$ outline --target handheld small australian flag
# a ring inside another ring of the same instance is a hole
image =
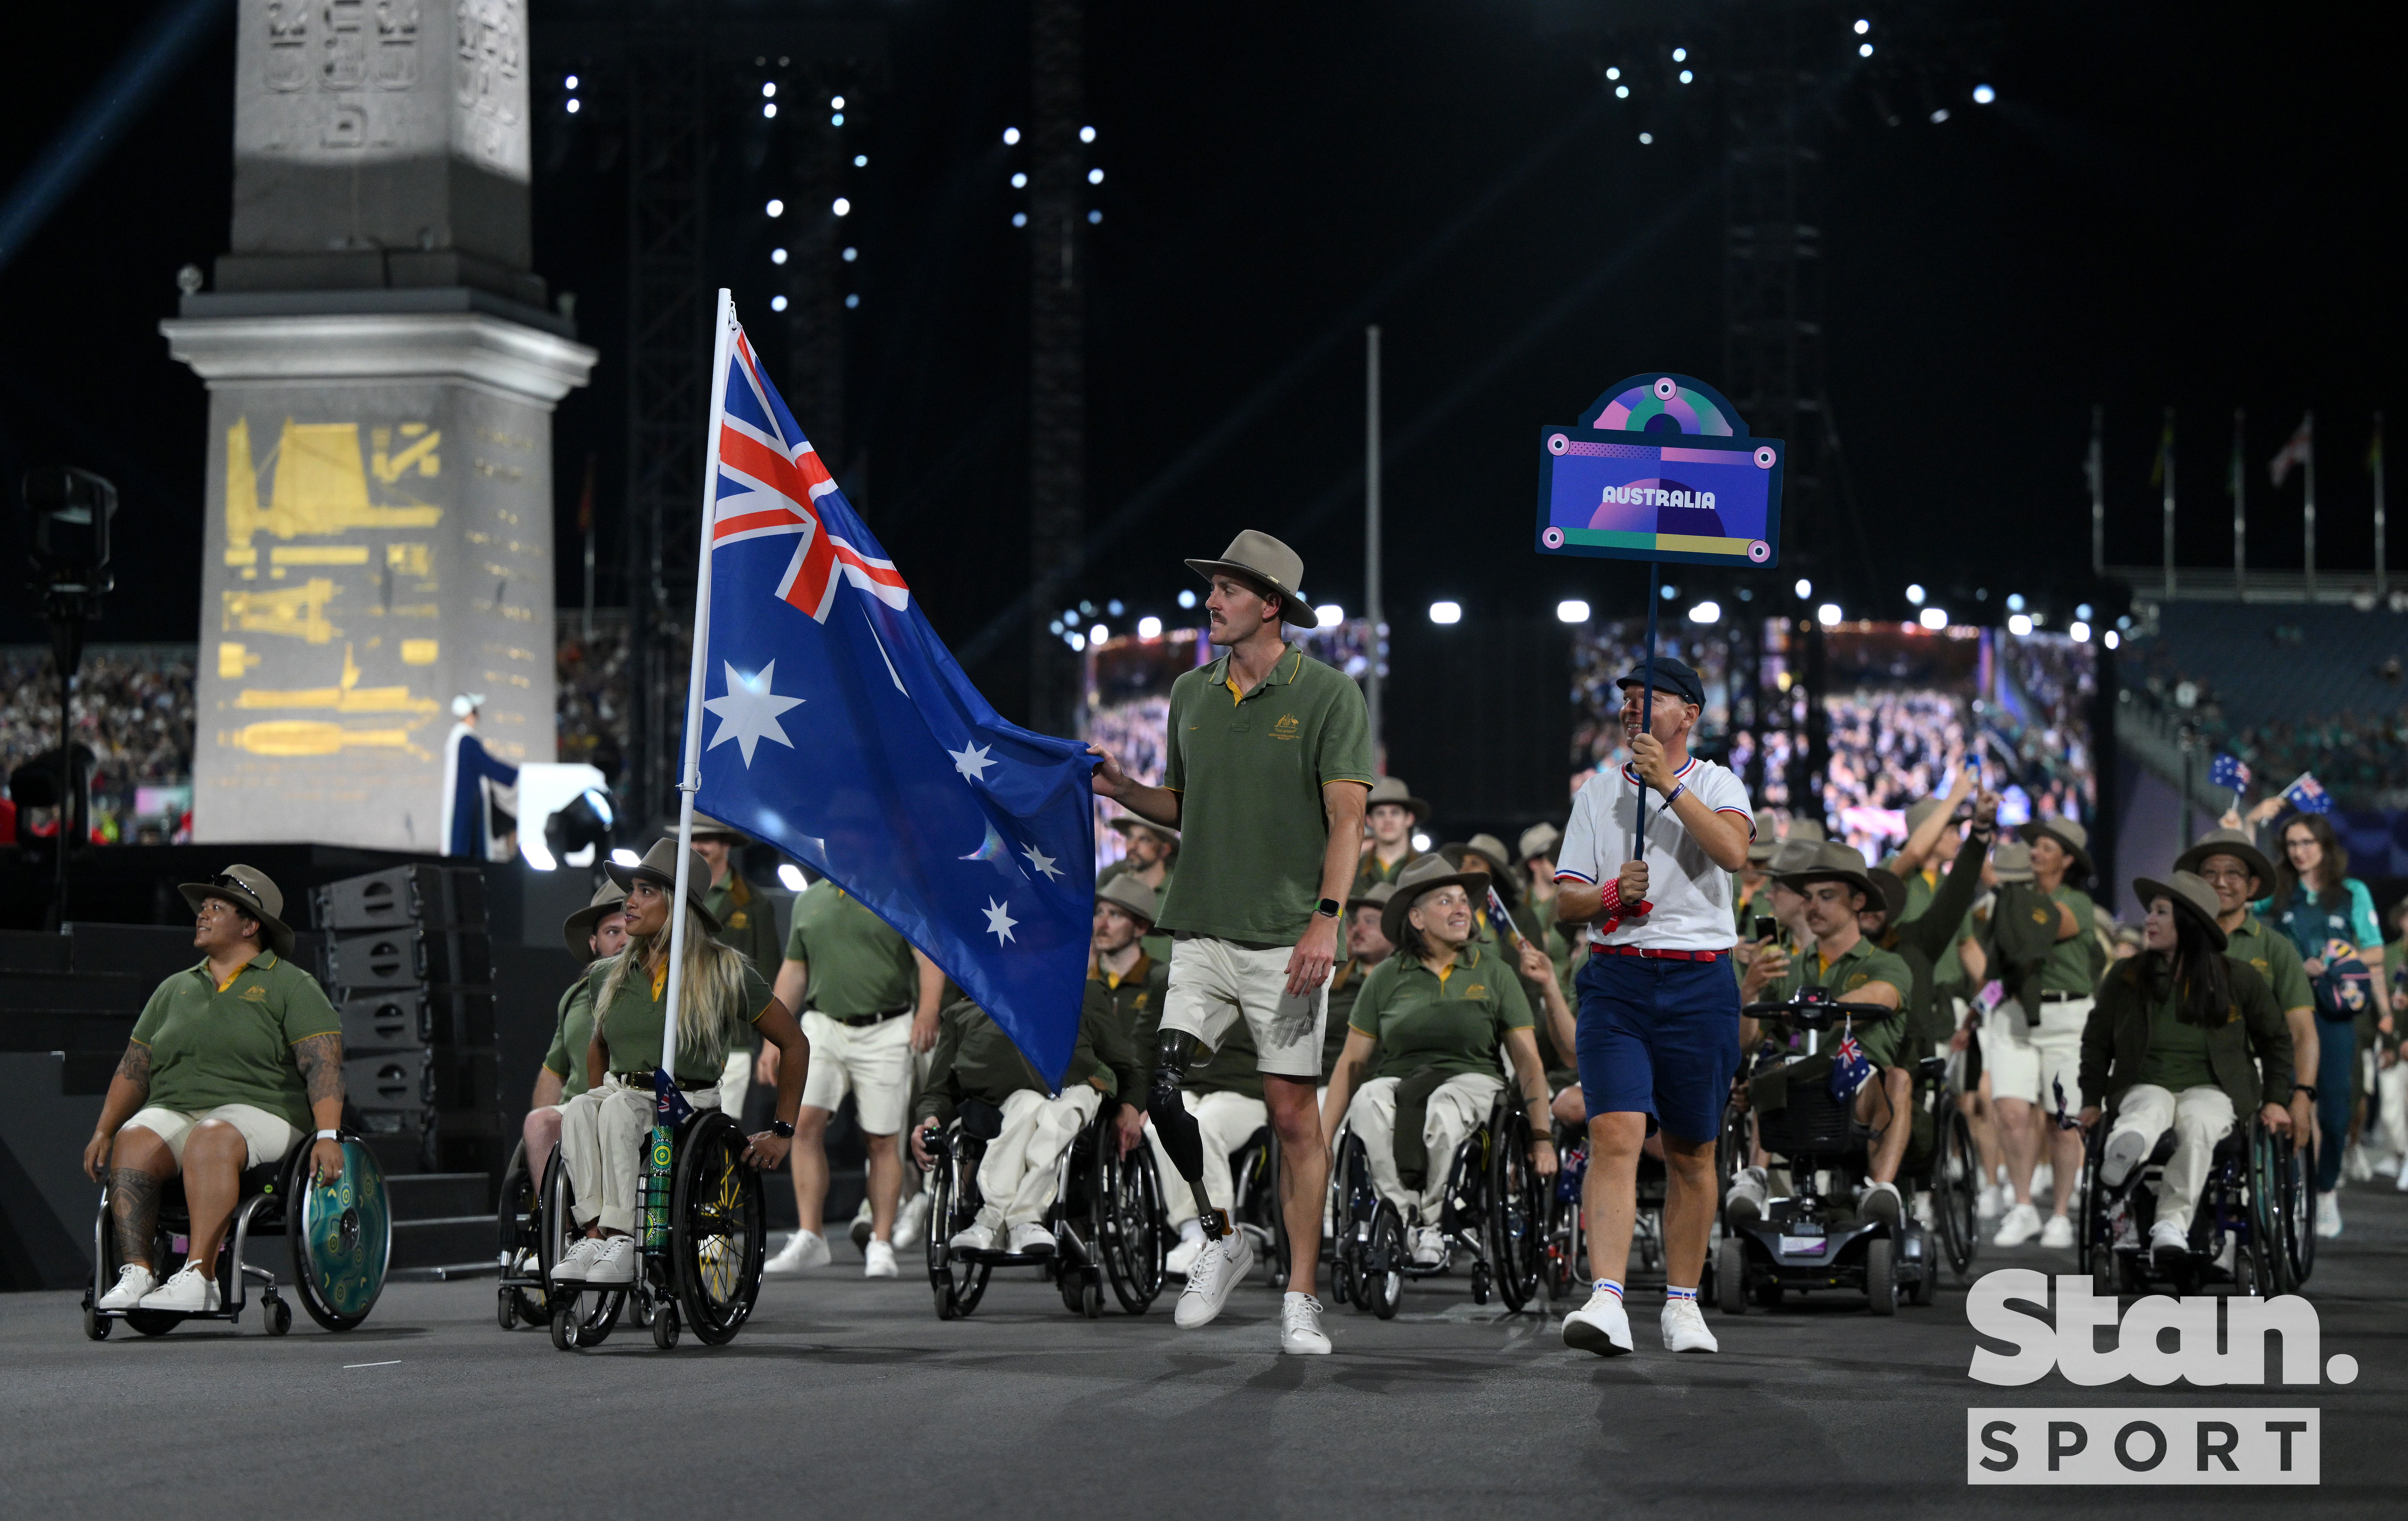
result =
[[[2311,772],[2304,772],[2283,792],[2284,799],[2300,813],[2324,814],[2333,811],[2333,800]]]
[[[2251,781],[2251,770],[2239,757],[2228,753],[2219,753],[2211,761],[2209,780],[2212,786],[2230,789],[2238,793],[2247,787]]]
[[[1854,1035],[1852,1023],[1843,1026],[1841,1038],[1832,1050],[1832,1062],[1828,1082],[1830,1095],[1835,1101],[1843,1103],[1849,1100],[1872,1071],[1872,1067],[1860,1043]]]
[[[1078,1035],[1093,921],[1091,760],[1082,743],[1034,733],[1003,720],[978,692],[935,632],[894,561],[854,511],[781,400],[723,294],[724,402],[712,423],[712,490],[698,809],[785,852],[833,881],[939,966],[1010,1038],[1049,1083],[1060,1083]]]

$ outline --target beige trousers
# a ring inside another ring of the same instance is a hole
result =
[[[649,1086],[633,1086],[611,1073],[600,1087],[589,1090],[561,1105],[560,1154],[576,1198],[572,1212],[578,1227],[598,1224],[604,1230],[633,1233],[644,1167],[644,1146],[654,1118],[655,1099]],[[698,1110],[718,1108],[717,1089],[707,1088],[686,1093],[687,1101]]]
[[[1002,1128],[996,1138],[988,1143],[976,1176],[983,1201],[977,1222],[992,1229],[1039,1223],[1056,1197],[1056,1163],[1098,1108],[1103,1095],[1090,1084],[1081,1083],[1054,1098],[1036,1090],[1021,1090],[1009,1095],[1002,1106]]]
[[[2232,1130],[2236,1115],[2231,1099],[2219,1086],[2204,1085],[2186,1088],[2177,1095],[2157,1085],[2136,1084],[2125,1092],[2110,1135],[2137,1134],[2150,1149],[2169,1127],[2176,1133],[2176,1145],[2157,1186],[2157,1220],[2188,1228],[2216,1143]]]
[[[1375,1190],[1397,1206],[1408,1224],[1437,1225],[1441,1217],[1446,1189],[1456,1149],[1487,1114],[1504,1085],[1501,1077],[1480,1071],[1450,1078],[1430,1094],[1422,1132],[1428,1155],[1427,1186],[1417,1193],[1403,1186],[1395,1157],[1398,1078],[1374,1079],[1363,1084],[1350,1102],[1346,1119],[1364,1144]]]

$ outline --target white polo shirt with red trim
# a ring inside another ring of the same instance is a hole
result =
[[[1590,926],[1590,944],[1684,951],[1727,950],[1735,943],[1732,874],[1715,863],[1670,809],[1627,767],[1594,773],[1574,797],[1570,822],[1556,855],[1557,879],[1591,885],[1615,878],[1627,861],[1642,858],[1649,868],[1651,911],[1641,917],[1625,916],[1610,934]],[[1736,815],[1753,835],[1754,816],[1743,783],[1733,772],[1713,762],[1692,757],[1676,775],[1680,784],[1715,811]],[[1644,856],[1634,851],[1638,804],[1643,790],[1648,799]]]

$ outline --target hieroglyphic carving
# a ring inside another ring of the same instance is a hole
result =
[[[375,81],[380,89],[403,91],[412,88],[417,81],[419,69],[417,47],[420,10],[419,0],[379,0],[377,7],[378,44],[375,65]]]
[[[267,0],[266,14],[268,49],[264,79],[269,90],[286,93],[303,89],[308,81],[308,40],[309,0]]]
[[[459,111],[461,135],[478,157],[505,169],[515,168],[517,155],[510,151],[521,117],[523,88],[520,82],[523,51],[522,0],[455,0],[457,40],[455,97]]]

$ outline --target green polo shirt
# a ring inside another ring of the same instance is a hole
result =
[[[296,965],[264,949],[220,988],[209,976],[206,960],[164,981],[147,1001],[131,1038],[150,1051],[150,1071],[146,1105],[190,1115],[227,1104],[245,1104],[277,1114],[300,1130],[315,1127],[306,1087],[291,1047],[308,1038],[339,1032],[339,1019],[316,979]]]
[[[838,1019],[916,1008],[919,972],[909,942],[876,915],[826,879],[816,882],[796,899],[784,958],[805,962],[810,969],[804,1007]]]
[[[2315,995],[2297,948],[2287,936],[2271,927],[2253,913],[2244,913],[2241,926],[2228,935],[2227,955],[2250,964],[2267,982],[2280,1012],[2315,1008]]]
[[[2175,984],[2149,1009],[2148,1042],[2140,1066],[2139,1083],[2157,1085],[2178,1096],[2188,1088],[2215,1085],[2205,1028],[2178,1017],[2180,984]]]
[[[1258,685],[1242,696],[1232,690],[1230,655],[1178,677],[1168,701],[1167,756],[1163,785],[1182,796],[1181,868],[1165,897],[1158,928],[1265,946],[1295,944],[1306,930],[1317,902],[1327,832],[1321,788],[1331,782],[1372,782],[1372,750],[1364,698],[1352,678],[1290,647]]]
[[[557,1008],[554,1035],[542,1065],[563,1079],[563,1102],[587,1090],[586,1056],[594,1029],[594,998],[597,983],[583,976],[564,992]]]
[[[2093,901],[2084,891],[2062,885],[2047,895],[2054,901],[2071,909],[2079,931],[2070,939],[2056,941],[2041,968],[2038,991],[2045,995],[2061,993],[2089,997],[2106,969],[2104,953],[2098,947],[2093,926],[2095,921]]]
[[[1380,1046],[1371,1077],[1403,1077],[1434,1069],[1454,1075],[1499,1072],[1499,1050],[1509,1030],[1532,1028],[1534,1022],[1515,971],[1476,945],[1466,944],[1443,976],[1431,971],[1419,958],[1398,954],[1380,964],[1366,979],[1349,1017],[1349,1028],[1376,1038]]]
[[[776,901],[754,890],[741,876],[731,870],[728,878],[701,896],[701,906],[722,925],[717,940],[745,954],[765,975],[774,975],[782,941],[778,930]]]
[[[657,983],[632,969],[607,1007],[602,1007],[598,1021],[606,1052],[606,1069],[614,1072],[650,1072],[659,1066],[665,1023],[666,977]],[[719,1081],[736,1032],[724,1024],[697,1038],[681,1033],[674,1078],[682,1086],[695,1086]],[[769,983],[747,962],[738,1018],[748,1026],[757,1023],[773,999]],[[595,1005],[601,1007],[601,991],[613,962],[598,962],[587,974]],[[691,989],[681,989],[681,997],[691,996]]]
[[[1896,990],[1901,1014],[1854,1027],[1856,1036],[1867,1057],[1877,1068],[1903,1066],[1902,1054],[1910,1044],[1913,976],[1904,959],[1860,938],[1854,946],[1835,960],[1827,963],[1817,952],[1809,951],[1793,958],[1779,997],[1793,998],[1807,989],[1826,989],[1839,1001],[1852,1001],[1851,996],[1871,983],[1885,983]]]

